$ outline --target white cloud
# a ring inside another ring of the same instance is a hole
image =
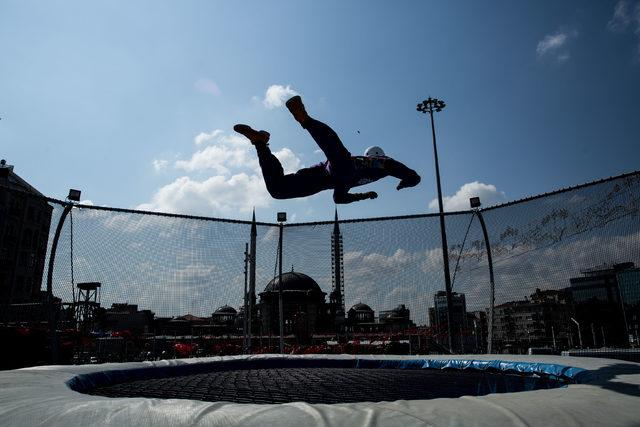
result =
[[[213,81],[209,79],[201,79],[196,81],[194,85],[195,89],[200,92],[216,96],[220,95],[220,90],[217,84]]]
[[[379,274],[381,268],[388,272],[395,272],[404,271],[407,265],[417,260],[417,254],[408,252],[400,248],[395,251],[392,255],[385,255],[378,253],[365,253],[362,251],[354,251],[346,252],[343,257],[344,261],[345,275],[345,280],[355,286],[366,287],[380,279]]]
[[[232,215],[238,212],[247,212],[253,207],[268,207],[271,198],[266,189],[256,154],[254,148],[246,138],[236,135],[225,135],[223,131],[215,130],[210,133],[199,134],[206,140],[215,140],[215,144],[209,145],[195,151],[189,159],[175,161],[174,168],[186,172],[188,176],[183,176],[157,190],[150,202],[139,205],[137,209],[155,211],[204,215]],[[301,160],[289,149],[285,147],[273,153],[280,161],[286,174],[291,173],[303,167]],[[190,173],[211,173],[212,176],[205,179],[189,176]]]
[[[290,87],[290,85],[285,86],[279,85],[272,85],[267,89],[263,103],[264,106],[269,109],[277,108],[282,106],[286,100],[293,96],[298,95],[298,93]]]
[[[559,33],[545,36],[543,40],[538,43],[536,50],[537,54],[541,56],[551,51],[557,50],[563,46],[566,42],[568,37],[565,33]]]
[[[453,196],[444,196],[443,201],[444,211],[461,211],[470,209],[469,200],[472,197],[479,197],[483,206],[489,206],[505,202],[506,198],[505,193],[497,190],[495,186],[491,184],[487,184],[476,181],[464,184],[460,188]],[[433,199],[429,204],[429,209],[434,211],[438,210],[438,199]]]
[[[640,58],[640,1],[634,1],[622,0],[615,4],[613,15],[607,25],[610,30],[616,32],[621,33],[625,32],[630,28],[636,36],[638,44],[637,47],[637,53]]]
[[[615,6],[613,15],[607,25],[610,30],[617,32],[621,32],[627,29],[629,25],[632,21],[632,14],[630,6],[630,2],[624,0],[618,2]]]
[[[221,132],[214,131],[218,140],[218,144],[207,146],[195,152],[189,160],[179,160],[175,162],[176,169],[182,170],[188,172],[193,172],[211,170],[219,174],[227,174],[234,170],[250,170],[260,174],[259,164],[255,152],[247,139],[238,135],[221,136]],[[302,165],[300,160],[290,149],[285,147],[278,151],[273,153],[281,162],[286,173],[290,173],[299,169]]]
[[[302,163],[300,159],[288,148],[284,148],[274,153],[275,157],[280,161],[283,167],[285,173],[290,173],[294,172],[298,170],[302,167]]]
[[[149,203],[139,205],[136,209],[164,212],[176,212],[188,214],[212,216],[236,214],[238,212],[249,213],[254,206],[258,208],[268,206],[270,199],[261,177],[244,173],[228,176],[218,175],[199,181],[186,176],[181,177],[159,189],[154,195]]]
[[[219,129],[215,129],[217,130],[214,130],[209,133],[202,132],[197,135],[194,140],[195,144],[197,145],[201,145],[206,142],[214,139],[223,133],[223,131]]]
[[[373,253],[366,255],[362,258],[362,262],[374,266],[378,268],[382,267],[386,269],[395,267],[407,264],[413,260],[413,256],[409,253],[403,249],[397,249],[393,255],[389,256],[385,256],[377,253]]]
[[[571,39],[577,37],[578,34],[576,30],[570,31],[566,31],[560,30],[555,33],[547,35],[537,44],[536,51],[539,58],[546,56],[552,56],[559,62],[565,62],[570,59],[570,54],[568,50],[568,44]]]
[[[160,171],[164,169],[170,163],[166,160],[162,159],[154,159],[152,163],[153,163],[153,166],[156,171]]]
[[[210,264],[206,265],[202,263],[194,263],[187,265],[183,268],[176,269],[174,272],[174,276],[178,282],[187,282],[191,281],[195,279],[205,279],[212,276],[212,275],[215,270],[215,266]]]
[[[224,143],[221,144],[208,146],[195,152],[189,160],[179,160],[175,162],[175,168],[188,172],[202,171],[210,169],[219,174],[226,174],[230,172],[229,168],[234,167],[239,168],[249,166],[253,168],[257,165],[257,160],[255,154],[251,157],[248,148],[245,148]]]

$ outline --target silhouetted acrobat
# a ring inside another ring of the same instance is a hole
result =
[[[235,125],[234,130],[248,138],[256,148],[267,190],[275,199],[288,199],[309,196],[324,190],[334,189],[333,198],[336,203],[344,204],[367,199],[377,199],[377,193],[372,191],[364,193],[348,193],[351,188],[367,184],[390,175],[401,180],[396,189],[416,186],[420,181],[420,176],[413,170],[386,155],[380,147],[369,147],[363,156],[354,156],[345,148],[337,134],[327,125],[309,116],[299,96],[294,96],[285,103],[287,107],[294,117],[310,134],[327,158],[325,162],[303,169],[291,174],[285,174],[281,163],[271,152],[268,146],[270,134],[263,130],[257,131],[244,124]]]

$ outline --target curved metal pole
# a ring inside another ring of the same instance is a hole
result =
[[[58,243],[62,228],[65,220],[74,205],[70,203],[65,205],[64,209],[57,225],[53,240],[50,253],[47,277],[47,299],[51,346],[51,360],[53,364],[58,363],[58,358],[56,328],[56,318],[53,306],[53,300],[52,283],[53,271]]]
[[[489,267],[490,281],[490,306],[488,324],[487,353],[491,355],[493,348],[493,329],[494,317],[495,295],[495,288],[492,255],[488,233],[484,219],[480,210],[479,209],[475,211],[479,219],[482,229],[487,250],[487,255]]]

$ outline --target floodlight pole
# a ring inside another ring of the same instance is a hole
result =
[[[443,101],[430,97],[417,105],[417,111],[424,113],[429,113],[431,125],[435,164],[438,198],[440,224],[443,258],[445,286],[447,302],[447,315],[448,345],[449,351],[453,353],[452,326],[452,312],[453,308],[452,295],[452,288],[450,274],[448,251],[443,203],[436,140],[435,127],[433,115],[434,111],[439,112],[446,106]]]

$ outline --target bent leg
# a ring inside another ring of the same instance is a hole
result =
[[[267,147],[262,147],[257,150],[260,164],[267,189],[271,196],[277,199],[288,199],[308,196],[331,187],[328,177],[325,171],[324,167],[319,166],[302,169],[292,174],[284,174],[283,168],[280,162]]]
[[[337,162],[338,163],[346,159],[350,159],[351,153],[347,150],[334,130],[324,123],[312,118],[305,121],[303,126],[307,130],[328,159],[332,164]]]
[[[335,131],[325,124],[310,117],[305,108],[299,95],[295,95],[286,102],[286,106],[292,114],[295,120],[299,122],[310,134],[324,154],[329,162],[331,175],[333,175],[337,186],[346,177],[352,174],[353,170],[351,159],[351,154],[344,146]]]
[[[284,175],[284,171],[280,162],[266,146],[265,146],[257,148],[258,159],[261,168],[266,187],[270,194],[276,198],[275,194],[279,194]]]

